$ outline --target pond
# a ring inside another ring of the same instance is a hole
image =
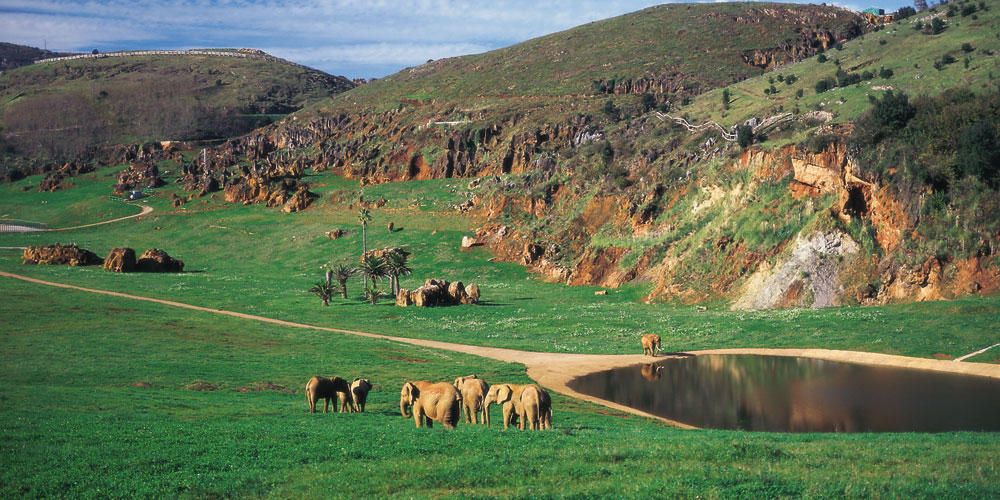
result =
[[[674,421],[702,428],[792,432],[899,432],[1000,431],[1000,379],[923,370],[855,364],[807,358],[748,355],[703,355],[677,358],[590,374],[572,380],[568,385],[578,392],[620,404]]]

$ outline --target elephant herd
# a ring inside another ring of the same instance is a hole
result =
[[[490,405],[497,404],[501,406],[505,430],[513,423],[520,429],[538,430],[551,428],[551,399],[548,393],[538,385],[495,384],[491,386],[474,374],[458,378],[452,383],[421,380],[404,383],[400,396],[400,411],[404,418],[413,417],[417,428],[423,426],[432,427],[435,420],[448,429],[454,429],[464,412],[466,423],[490,425]],[[310,413],[315,413],[316,403],[321,399],[325,399],[324,414],[333,400],[333,411],[337,411],[337,402],[340,401],[340,411],[364,412],[365,401],[372,386],[368,379],[356,379],[351,383],[340,377],[325,378],[316,376],[308,381],[305,391]]]

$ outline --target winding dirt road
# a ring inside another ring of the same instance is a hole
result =
[[[92,227],[116,222],[146,215],[154,211],[153,207],[146,205],[142,205],[140,213],[114,219],[99,222],[76,226],[61,228],[35,228],[28,226],[8,225],[4,225],[7,230],[3,232],[47,232],[64,231]]]
[[[553,353],[524,351],[502,348],[467,345],[430,340],[390,336],[365,332],[318,326],[199,306],[172,301],[47,281],[16,274],[0,271],[0,276],[42,285],[155,303],[168,306],[223,315],[288,327],[310,329],[381,339],[468,354],[511,363],[526,365],[527,375],[544,387],[569,396],[599,404],[622,411],[663,421],[685,428],[694,427],[611,402],[576,392],[567,385],[573,378],[594,372],[666,359],[670,356],[651,357],[643,355],[608,355]],[[917,358],[884,354],[818,349],[719,349],[681,353],[687,355],[726,354],[750,354],[803,357],[864,364],[910,368],[985,376],[1000,379],[1000,365],[977,363],[956,363],[951,361]],[[638,336],[635,350],[639,350]]]

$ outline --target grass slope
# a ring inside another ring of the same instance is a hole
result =
[[[0,376],[0,453],[6,465],[0,471],[0,496],[10,498],[139,498],[173,496],[184,498],[429,498],[452,497],[557,498],[647,497],[668,498],[991,498],[999,494],[997,433],[841,435],[684,431],[554,395],[554,430],[540,433],[461,425],[451,433],[439,427],[418,430],[398,413],[398,388],[408,379],[448,380],[472,372],[492,381],[526,381],[517,366],[387,342],[260,325],[247,321],[74,292],[53,293],[49,288],[25,283],[5,292],[0,314],[8,319],[0,330],[4,361]],[[369,377],[376,384],[365,414],[307,414],[300,387],[314,374]]]

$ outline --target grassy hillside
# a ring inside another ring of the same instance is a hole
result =
[[[31,64],[37,60],[48,58],[67,56],[72,54],[64,53],[54,52],[39,48],[2,42],[0,42],[0,71],[5,71]]]
[[[307,105],[353,87],[348,80],[318,71],[273,61],[208,56],[155,55],[47,62],[19,68],[0,75],[0,127],[5,165],[36,160],[66,161],[72,159],[90,159],[101,147],[167,140],[182,141],[226,138],[242,134]]]

